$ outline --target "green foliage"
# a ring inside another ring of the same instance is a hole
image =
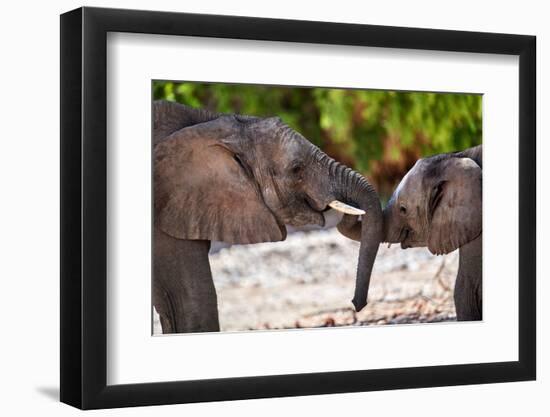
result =
[[[288,124],[330,155],[353,167],[369,177],[379,188],[390,189],[418,158],[431,154],[461,150],[481,143],[482,131],[482,96],[473,94],[409,92],[316,88],[301,88],[255,85],[217,84],[186,82],[154,81],[153,86],[153,98],[174,101],[194,107],[208,108],[213,111],[261,116],[279,116]]]

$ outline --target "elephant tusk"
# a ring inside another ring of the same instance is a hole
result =
[[[340,212],[351,215],[363,215],[367,213],[365,211],[346,204],[337,200],[335,200],[328,204],[328,206]]]

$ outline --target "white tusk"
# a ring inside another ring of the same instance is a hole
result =
[[[365,211],[346,204],[337,200],[335,200],[328,204],[328,206],[336,210],[346,214],[355,215],[363,215],[367,213]]]

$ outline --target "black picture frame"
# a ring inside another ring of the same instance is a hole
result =
[[[536,38],[532,36],[273,19],[96,8],[84,7],[61,15],[61,350],[61,401],[79,408],[86,409],[290,396],[532,380],[536,377],[536,147],[535,141],[536,75]],[[519,56],[519,294],[519,361],[506,362],[264,376],[107,386],[106,299],[107,187],[106,94],[106,38],[108,32],[120,32],[328,44],[514,55]]]

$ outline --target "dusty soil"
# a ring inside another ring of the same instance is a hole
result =
[[[446,256],[433,256],[424,248],[402,250],[397,244],[389,248],[381,245],[371,280],[368,305],[359,313],[355,313],[351,301],[353,291],[359,244],[345,238],[333,229],[291,233],[284,242],[249,245],[237,245],[219,250],[210,255],[212,271],[218,295],[220,323],[222,331],[232,331],[353,325],[393,324],[448,321],[456,320],[452,293],[458,265],[458,250]],[[155,333],[161,332],[158,317],[155,312]]]

